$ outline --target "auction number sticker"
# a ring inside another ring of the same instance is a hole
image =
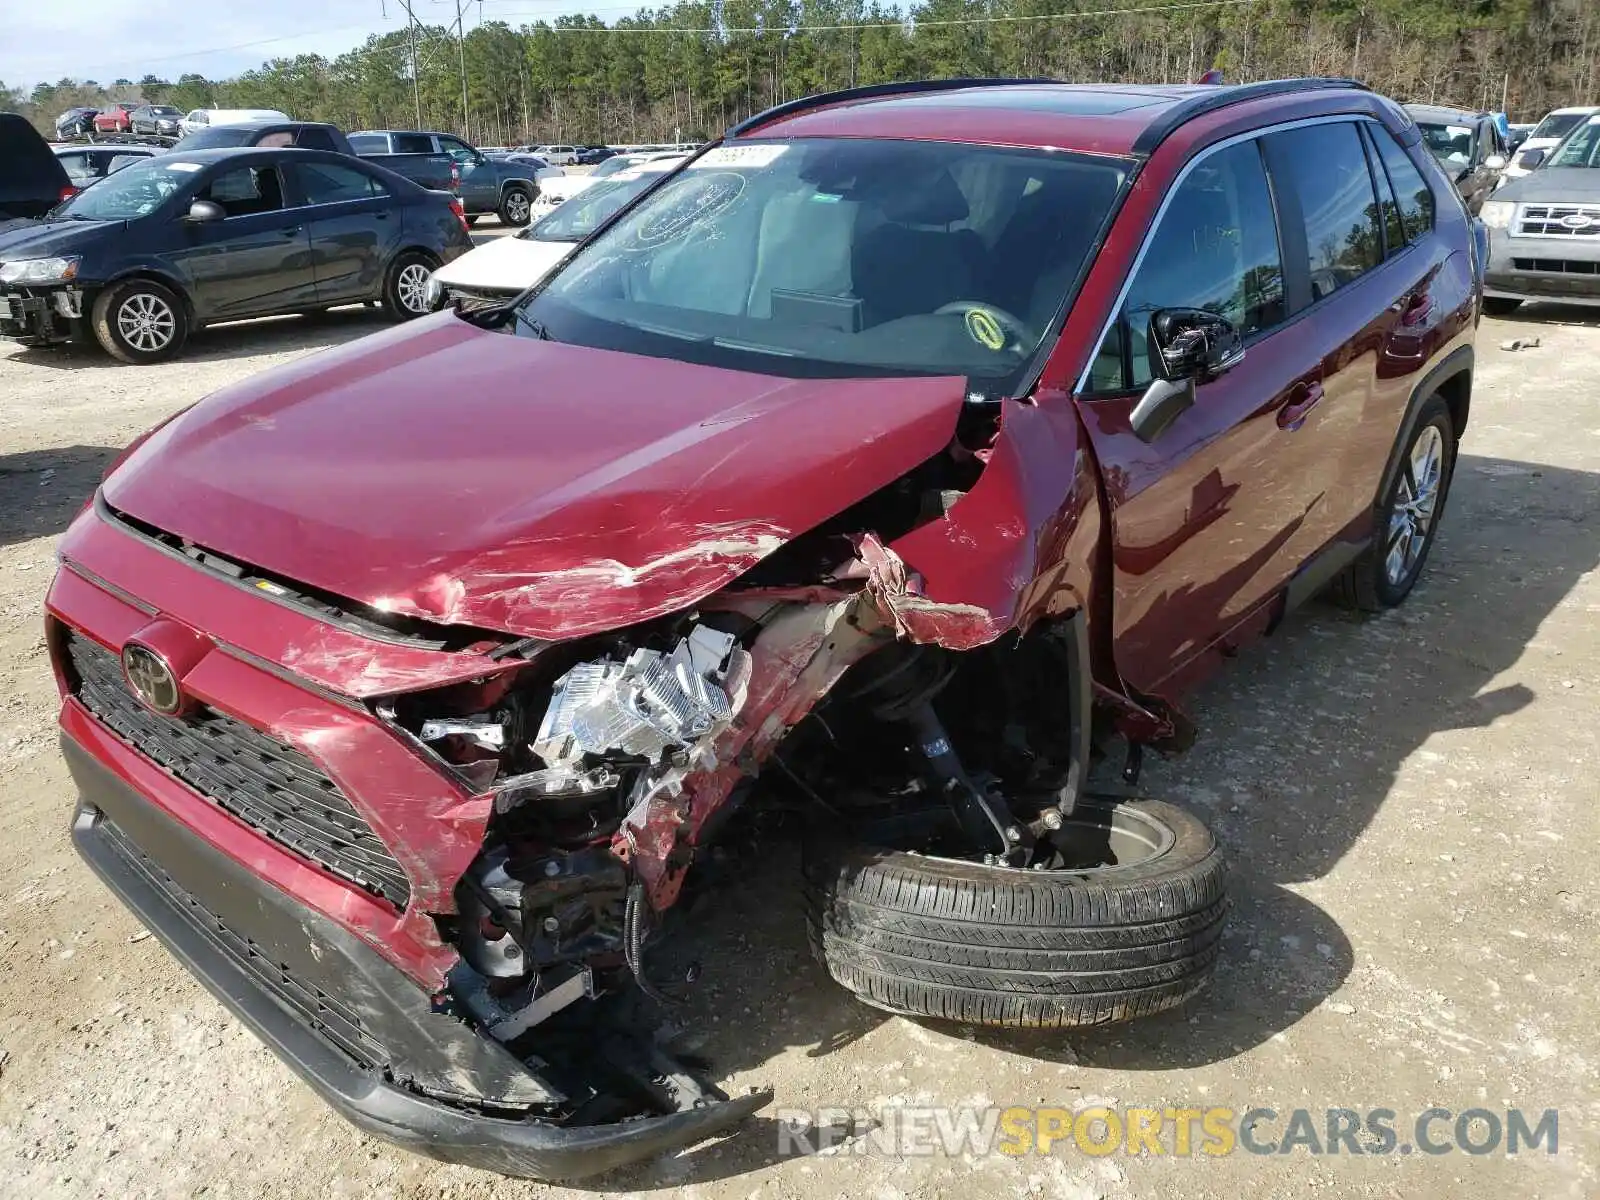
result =
[[[788,146],[784,144],[765,143],[767,144],[727,145],[714,148],[689,164],[690,169],[719,168],[761,168],[769,166],[787,151]]]

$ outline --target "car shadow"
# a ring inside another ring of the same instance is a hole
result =
[[[69,525],[120,450],[112,447],[80,446],[0,454],[0,547],[59,534]]]
[[[1534,300],[1526,301],[1511,313],[1494,319],[1510,323],[1539,325],[1546,324],[1560,324],[1600,328],[1600,306],[1570,304],[1557,301]]]
[[[388,328],[392,323],[380,307],[348,306],[310,315],[294,314],[212,325],[195,332],[177,358],[150,366],[128,365],[104,353],[97,344],[75,344],[24,348],[14,352],[10,358],[20,365],[67,371],[102,370],[154,371],[180,369],[186,364],[226,361],[248,355],[328,348]]]
[[[1422,581],[1403,608],[1365,619],[1319,601],[1288,617],[1275,636],[1245,653],[1192,700],[1201,740],[1185,757],[1147,760],[1139,791],[1194,807],[1209,821],[1231,858],[1233,912],[1212,986],[1179,1010],[1123,1025],[1065,1031],[961,1031],[996,1049],[1087,1069],[1157,1071],[1198,1067],[1236,1057],[1292,1026],[1340,987],[1356,965],[1351,941],[1332,916],[1295,889],[1326,876],[1363,836],[1409,758],[1438,731],[1484,727],[1533,703],[1535,693],[1515,679],[1514,668],[1543,622],[1583,576],[1600,565],[1600,477],[1584,472],[1466,454],[1459,460],[1445,520]],[[793,821],[764,830],[760,849],[737,842],[722,852],[736,867],[689,914],[682,933],[658,952],[662,983],[683,979],[691,961],[705,964],[685,1007],[669,1015],[716,1072],[756,1072],[785,1052],[845,1056],[837,1070],[849,1071],[850,1045],[891,1017],[855,1001],[815,964],[807,946]],[[718,1143],[600,1177],[595,1187],[660,1190],[757,1171],[780,1158],[776,1121],[762,1116]],[[1462,633],[1463,615],[1473,614],[1470,638]]]

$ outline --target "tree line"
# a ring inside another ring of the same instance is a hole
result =
[[[607,23],[595,14],[513,27],[492,18],[467,31],[462,46],[451,28],[430,25],[370,36],[362,46],[332,58],[309,54],[274,59],[231,79],[213,80],[194,74],[101,82],[68,78],[24,92],[0,86],[0,107],[24,112],[44,131],[65,107],[128,100],[196,107],[267,107],[349,128],[422,127],[459,133],[481,144],[643,142],[705,138],[774,103],[821,91],[891,80],[963,76],[1040,76],[1079,82],[1190,82],[1214,67],[1230,82],[1299,75],[1352,76],[1397,99],[1510,111],[1514,120],[1534,121],[1552,106],[1600,102],[1600,3],[1595,0],[915,0],[907,7],[880,0],[684,0]]]

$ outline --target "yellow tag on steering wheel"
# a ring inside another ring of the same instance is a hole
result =
[[[987,310],[980,308],[972,308],[965,313],[965,322],[968,333],[977,342],[992,351],[999,351],[1004,349],[1007,340],[1006,335],[997,318]]]

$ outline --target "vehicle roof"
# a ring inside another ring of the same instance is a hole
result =
[[[1142,153],[1178,124],[1216,108],[1270,96],[1290,98],[1310,93],[1369,95],[1360,85],[1342,80],[1307,79],[1232,85],[1065,84],[1046,80],[954,80],[854,89],[781,105],[730,130],[728,137],[857,137],[920,138],[1084,150],[1113,154]]]
[[[1600,111],[1600,106],[1589,105],[1563,107],[1550,110],[1545,116],[1554,115],[1588,114]]]
[[[1417,120],[1428,122],[1475,121],[1489,115],[1484,111],[1463,109],[1440,105],[1408,104],[1404,108]]]

